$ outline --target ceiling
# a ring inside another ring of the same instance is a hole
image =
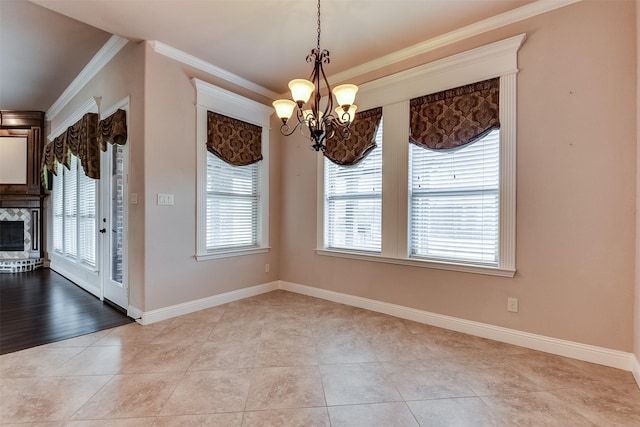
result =
[[[316,25],[317,13],[315,0],[92,0],[0,0],[0,109],[47,111],[111,35],[115,34],[133,41],[156,40],[188,53],[277,93],[284,93],[290,78],[307,78],[311,70],[304,58],[316,44]],[[442,34],[533,2],[533,0],[322,0],[322,20],[321,47],[331,52],[331,63],[325,69],[329,76]]]

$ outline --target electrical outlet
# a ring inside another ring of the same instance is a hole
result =
[[[518,312],[518,299],[516,298],[511,298],[509,297],[507,301],[507,311],[512,312]]]
[[[264,271],[265,269],[265,273],[269,273],[270,271],[270,264],[266,263],[268,264],[265,264]]]

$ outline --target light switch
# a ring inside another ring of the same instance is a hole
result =
[[[174,195],[172,194],[168,194],[158,193],[157,196],[157,204],[160,205],[173,205],[174,203]]]
[[[138,203],[138,197],[137,193],[131,193],[130,196],[130,204],[133,205],[137,205]]]

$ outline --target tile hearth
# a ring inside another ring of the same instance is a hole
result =
[[[131,324],[31,349],[0,356],[0,424],[39,422],[49,426],[80,426],[91,425],[150,426],[201,425],[212,426],[421,426],[434,425],[487,426],[537,425],[542,426],[640,426],[640,391],[629,372],[569,359],[404,320],[385,315],[283,291],[276,291],[146,326]]]

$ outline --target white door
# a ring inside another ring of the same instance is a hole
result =
[[[127,202],[128,198],[127,189],[127,145],[116,145],[108,144],[107,153],[101,153],[101,177],[100,181],[101,191],[101,215],[99,221],[99,226],[101,250],[101,266],[100,270],[102,278],[103,297],[113,303],[127,310],[128,304],[127,255]]]

